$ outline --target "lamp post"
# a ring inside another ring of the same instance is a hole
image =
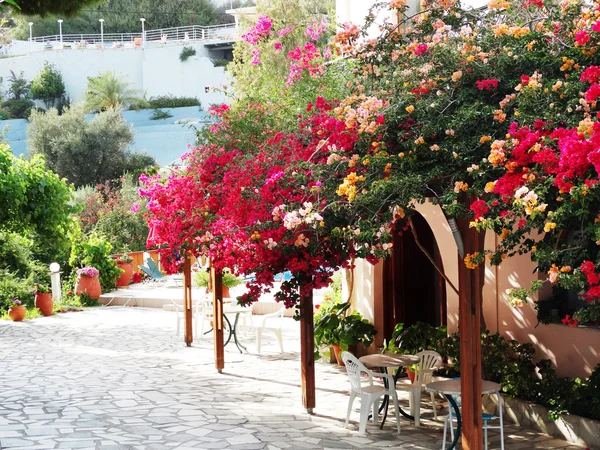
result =
[[[30,53],[32,50],[32,42],[33,44],[32,35],[32,30],[33,22],[30,22],[28,23],[29,27],[30,35],[29,39],[30,43]]]
[[[62,19],[58,19],[59,29],[60,42],[62,45],[63,40],[62,33],[62,25],[63,21]]]
[[[103,25],[104,19],[99,19],[101,31],[101,43],[102,49],[104,48],[103,37]]]
[[[144,24],[146,19],[144,18],[140,18],[141,23],[142,27],[142,47],[145,48],[145,26]]]
[[[60,266],[57,262],[52,262],[49,267],[51,275],[51,281],[52,291],[54,298],[56,302],[60,303],[62,295],[61,294],[60,271]]]

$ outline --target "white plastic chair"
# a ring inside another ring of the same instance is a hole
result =
[[[206,298],[192,299],[192,319],[194,327],[194,335],[201,339],[203,335],[204,323],[207,320],[205,311],[206,309],[206,305],[210,303]],[[183,313],[183,301],[178,302],[173,299],[170,300],[175,307],[176,317],[176,335],[180,335],[181,324],[184,318]],[[198,333],[198,323],[201,322],[201,330],[199,335]]]
[[[342,352],[341,356],[346,368],[350,381],[351,387],[346,419],[344,427],[347,427],[353,403],[356,397],[359,396],[361,400],[361,404],[359,428],[359,434],[364,437],[369,414],[372,408],[372,418],[373,424],[377,424],[377,418],[380,398],[387,395],[392,398],[394,406],[398,433],[400,433],[400,417],[397,393],[394,387],[394,381],[391,375],[372,372],[365,367],[355,356],[348,352]],[[373,377],[381,377],[387,380],[388,387],[373,384]],[[369,385],[364,387],[361,383],[361,373],[367,374],[369,381]]]
[[[504,450],[503,416],[502,411],[502,399],[499,391],[497,392],[498,398],[498,408],[499,416],[495,416],[490,414],[484,413],[482,414],[482,418],[484,434],[484,449],[488,450],[488,429],[500,429],[500,442],[501,450]],[[444,425],[444,432],[443,437],[442,450],[446,450],[447,429],[450,428],[451,440],[454,441],[454,420],[456,420],[456,416],[453,409],[449,404],[449,413],[446,417]],[[453,396],[454,399],[459,407],[461,406],[461,396]],[[488,421],[499,420],[499,425],[490,425]]]
[[[278,341],[281,353],[283,353],[282,324],[283,316],[285,312],[285,306],[282,305],[280,309],[272,313],[261,315],[252,315],[252,324],[256,334],[257,354],[261,352],[262,335],[263,331],[269,331],[274,333]]]
[[[410,414],[415,417],[415,426],[420,427],[420,411],[421,395],[422,391],[428,383],[432,382],[432,377],[434,370],[440,367],[442,363],[442,358],[440,354],[434,351],[423,351],[416,354],[419,358],[419,362],[416,370],[414,382],[411,384],[400,384],[395,387],[399,390],[409,391]],[[432,405],[434,412],[434,419],[437,420],[437,406],[434,393],[430,393],[431,397]]]

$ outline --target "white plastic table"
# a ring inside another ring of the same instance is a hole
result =
[[[383,373],[387,373],[387,368],[397,368],[398,370],[394,377],[394,384],[398,380],[401,368],[410,365],[419,363],[420,360],[418,356],[412,355],[388,354],[371,354],[359,358],[359,361],[363,363],[365,366],[378,369]],[[385,396],[379,411],[380,412],[384,409],[384,415],[380,427],[382,429],[387,417],[389,402],[389,397]],[[414,422],[414,417],[408,414],[400,407],[399,408],[400,413],[406,418]],[[384,384],[387,389],[387,381],[384,377]]]
[[[428,391],[445,395],[455,412],[457,420],[457,430],[454,436],[454,439],[449,448],[449,450],[453,450],[456,446],[461,433],[461,418],[460,409],[456,401],[453,396],[461,396],[461,380],[443,380],[430,383],[425,387]],[[501,387],[498,383],[487,381],[482,381],[482,395],[495,393],[499,395]]]

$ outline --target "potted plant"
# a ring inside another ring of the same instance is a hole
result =
[[[95,300],[98,299],[101,293],[101,288],[99,280],[99,271],[94,267],[86,266],[79,269],[76,272],[78,276],[75,288],[75,294],[78,295],[87,294],[90,298]]]
[[[52,294],[50,289],[46,284],[35,283],[34,295],[35,297],[35,307],[39,309],[42,314],[46,317],[52,315],[53,309],[53,303]]]
[[[117,281],[117,286],[124,287],[129,285],[132,279],[134,269],[132,264],[133,258],[127,254],[124,254],[116,259],[118,268],[123,271]]]
[[[229,289],[237,286],[243,283],[243,279],[237,277],[229,272],[223,272],[222,279],[222,298],[229,298],[231,297]],[[208,288],[209,284],[209,273],[205,270],[201,270],[196,272],[194,276],[194,283],[196,286]]]
[[[22,304],[20,300],[16,298],[10,298],[9,301],[9,305],[8,314],[12,321],[22,321],[25,317],[27,312],[26,307]]]
[[[342,351],[348,351],[350,347],[362,343],[366,346],[370,346],[373,342],[376,332],[375,328],[368,320],[364,319],[360,313],[356,312],[346,315],[347,311],[350,306],[349,302],[333,304],[330,310],[320,316],[315,326],[315,344],[317,349],[325,345],[332,345],[338,364],[344,365],[340,356]]]
[[[573,315],[574,319],[578,319],[578,323],[585,324],[592,324],[600,325],[600,305],[589,305],[576,311]]]
[[[336,362],[332,359],[339,361],[338,357],[341,351],[341,348],[338,343],[339,339],[337,335],[343,315],[350,306],[350,303],[342,303],[324,302],[320,307],[314,318],[315,359],[321,356],[320,350],[324,347],[330,348],[331,362]]]

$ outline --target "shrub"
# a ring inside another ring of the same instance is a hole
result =
[[[24,99],[9,99],[2,103],[2,107],[7,113],[9,119],[28,119],[35,104],[31,100],[23,98]]]
[[[0,232],[0,269],[5,269],[20,277],[27,277],[31,271],[30,264],[32,258],[31,245],[31,241],[15,233],[5,232]]]
[[[149,156],[129,153],[126,148],[133,142],[133,132],[130,125],[122,118],[120,110],[110,109],[97,115],[91,121],[87,121],[85,112],[81,106],[73,106],[64,110],[63,115],[59,116],[56,109],[52,108],[46,112],[33,112],[31,116],[31,124],[28,131],[28,146],[30,155],[41,154],[45,156],[47,167],[61,176],[66,178],[77,187],[90,184],[95,185],[117,178],[127,171],[137,170],[156,165],[155,160]]]
[[[148,102],[149,106],[154,109],[167,108],[187,107],[196,106],[200,106],[201,102],[195,97],[185,97],[163,96],[159,96],[157,97],[152,97]]]
[[[131,87],[131,83],[126,80],[123,76],[116,75],[114,71],[101,73],[96,77],[89,77],[86,93],[86,110],[90,112],[99,112],[140,103],[142,96],[140,92]]]
[[[196,51],[193,47],[189,46],[184,46],[179,56],[180,62],[184,62],[192,56],[196,55]]]
[[[156,120],[167,119],[172,117],[174,116],[167,111],[164,111],[160,109],[154,109],[151,116],[150,117],[151,120]]]
[[[102,237],[92,236],[86,241],[80,242],[74,240],[71,256],[69,262],[72,267],[92,266],[99,270],[100,274],[99,279],[103,292],[115,290],[117,279],[123,271],[117,267],[116,261],[111,257],[112,245]]]
[[[208,287],[209,279],[209,273],[205,270],[200,270],[194,274],[193,278],[193,282],[195,286],[204,287]],[[234,275],[230,273],[224,272],[222,278],[222,284],[228,288],[232,288],[237,286],[243,283],[243,279],[239,278]]]
[[[42,100],[47,108],[54,106],[56,101],[61,99],[65,94],[65,86],[61,75],[54,65],[46,61],[43,68],[32,82],[31,85],[31,94],[32,98]]]
[[[7,310],[9,306],[9,298],[19,298],[23,304],[29,306],[33,306],[34,300],[32,283],[27,279],[18,277],[17,275],[6,270],[0,270],[0,309]]]
[[[216,59],[212,61],[214,67],[226,67],[230,61],[229,61],[225,59]]]

